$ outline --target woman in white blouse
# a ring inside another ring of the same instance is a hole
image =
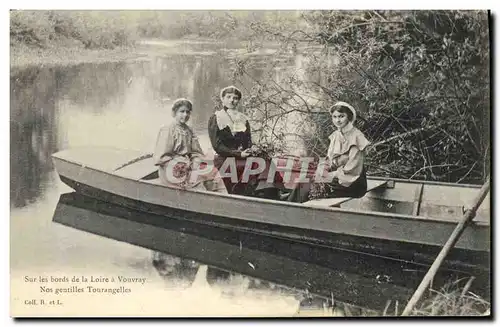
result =
[[[367,187],[366,174],[364,164],[366,147],[370,144],[362,132],[353,125],[356,118],[356,111],[352,106],[345,102],[337,102],[329,110],[331,115],[332,121],[336,129],[329,137],[330,143],[327,155],[328,169],[333,177],[332,181],[327,183],[317,182],[298,184],[289,196],[288,201],[297,202],[305,202],[311,200],[311,194],[316,194],[321,193],[321,198],[354,197],[361,197],[366,193]]]

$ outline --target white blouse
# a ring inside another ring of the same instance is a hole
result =
[[[330,140],[330,143],[327,156],[332,167],[336,172],[336,177],[338,178],[339,184],[345,187],[349,187],[353,182],[357,180],[363,171],[364,159],[365,157],[364,150],[370,143],[361,131],[350,123],[341,130],[336,130],[329,136]]]

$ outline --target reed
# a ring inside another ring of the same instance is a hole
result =
[[[439,290],[430,289],[427,293],[427,297],[421,301],[419,305],[412,310],[410,316],[491,316],[491,306],[490,302],[469,290],[471,283],[467,283],[463,288],[457,286],[460,281],[456,280],[445,285]],[[344,316],[378,316],[393,317],[400,316],[406,303],[401,303],[396,301],[388,300],[384,309],[379,311],[363,308],[344,303],[337,305],[344,314]]]
[[[479,316],[488,315],[491,307],[490,302],[487,301],[474,293],[470,291],[465,291],[454,287],[452,283],[439,291],[434,290],[430,290],[431,295],[416,308],[413,310],[411,315],[416,316]]]

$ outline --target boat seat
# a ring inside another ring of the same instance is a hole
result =
[[[302,204],[315,206],[332,207],[340,207],[340,203],[341,204],[350,200],[354,197],[343,197],[339,198],[332,198],[316,199],[308,201]],[[394,181],[388,180],[367,180],[367,193],[374,190],[384,188],[394,188]]]
[[[154,179],[144,180],[145,182],[149,184],[160,185],[164,185],[161,180],[160,178],[156,178]]]

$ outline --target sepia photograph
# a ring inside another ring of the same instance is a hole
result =
[[[492,165],[492,40],[494,16],[490,10],[214,10],[13,10],[9,11],[10,47],[10,316],[14,318],[39,317],[165,317],[324,318],[469,317],[492,319],[492,245],[490,184]]]

